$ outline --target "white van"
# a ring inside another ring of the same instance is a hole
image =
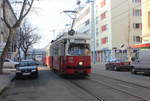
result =
[[[150,74],[150,49],[142,49],[144,50],[140,50],[134,55],[136,56],[132,58],[131,68],[131,72],[134,74],[140,73],[149,74]]]

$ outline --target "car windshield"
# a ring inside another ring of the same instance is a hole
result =
[[[119,60],[117,59],[112,59],[108,60],[108,62],[119,62]]]
[[[20,67],[25,66],[33,66],[37,64],[33,61],[21,61],[19,64]]]
[[[90,49],[88,44],[70,44],[68,51],[69,54],[72,55],[90,55]]]
[[[114,58],[112,58],[107,61],[110,62],[127,62],[128,60],[128,59],[124,57],[125,58],[118,58],[120,59]]]

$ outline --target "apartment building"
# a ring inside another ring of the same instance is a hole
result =
[[[91,19],[90,21],[91,16],[91,12],[90,14],[91,10],[90,12],[91,8],[90,4],[87,4],[85,7],[81,8],[78,9],[78,11],[77,18],[75,22],[74,29],[78,32],[85,34],[90,35],[90,23]]]
[[[95,3],[95,21],[96,43],[96,58],[97,62],[103,62],[107,61],[110,57],[114,56],[118,52],[122,52],[123,49],[124,53],[127,53],[127,49],[132,46],[132,45],[141,43],[142,24],[141,23],[141,0],[96,0]]]
[[[142,28],[142,39],[143,37],[142,43],[150,43],[150,0],[142,0],[142,24],[143,22],[142,26],[143,30]]]
[[[4,22],[3,16],[2,1],[2,0],[0,2],[0,56],[2,52],[4,47],[5,47],[5,46],[9,32],[8,28],[7,27]],[[6,10],[7,12],[6,13],[8,22],[13,25],[16,21],[16,17],[8,0],[6,0]],[[11,58],[11,56],[15,50],[14,47],[16,45],[12,44],[9,50],[8,57]]]

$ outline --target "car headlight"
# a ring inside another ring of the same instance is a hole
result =
[[[21,72],[21,70],[17,69],[16,72]]]
[[[82,66],[83,64],[83,62],[79,62],[79,65]]]

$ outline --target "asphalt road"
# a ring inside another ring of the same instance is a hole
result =
[[[27,78],[19,79],[15,79],[12,83],[10,87],[0,96],[0,101],[98,101],[97,99],[76,86],[67,80],[62,78],[58,76],[54,73],[49,70],[41,70],[39,73],[39,78],[37,79]]]
[[[28,78],[20,79],[15,79],[12,83],[10,87],[0,96],[0,101],[150,101],[149,99],[149,95],[150,89],[143,86],[134,85],[134,84],[117,80],[116,79],[108,78],[104,76],[93,73],[90,77],[86,78],[64,78],[60,77],[54,73],[47,69],[41,69],[39,73],[39,78],[37,79]]]

